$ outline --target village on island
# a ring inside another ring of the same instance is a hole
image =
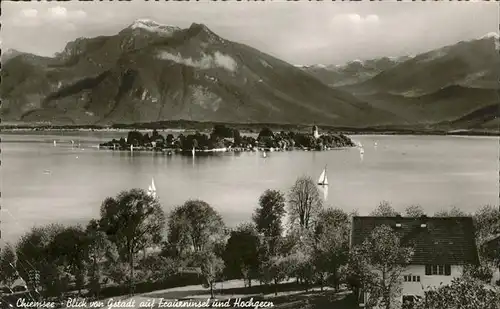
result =
[[[197,132],[193,134],[180,134],[176,137],[171,133],[165,136],[161,135],[157,130],[153,130],[151,136],[147,133],[143,134],[138,131],[129,131],[127,138],[116,139],[100,144],[98,148],[103,149],[138,151],[159,151],[167,154],[182,153],[194,154],[199,153],[257,151],[269,152],[278,151],[303,150],[329,150],[335,148],[356,146],[354,142],[348,137],[342,133],[336,134],[330,133],[320,134],[317,126],[312,126],[312,133],[292,132],[294,131],[287,132],[283,131],[275,133],[270,128],[263,128],[256,137],[249,134],[242,134],[236,129],[230,128],[223,125],[215,125],[212,131],[208,134]]]

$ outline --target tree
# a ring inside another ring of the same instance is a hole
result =
[[[168,244],[176,250],[175,254],[179,256],[186,252],[190,253],[209,250],[225,236],[225,226],[221,216],[206,202],[199,200],[189,200],[182,205],[174,209],[168,219]]]
[[[212,251],[196,251],[193,256],[193,265],[200,267],[201,271],[201,275],[205,278],[205,287],[211,288],[210,289],[211,298],[214,298],[213,288],[216,281],[222,275],[224,268],[224,261]]]
[[[490,265],[487,261],[483,260],[479,265],[465,265],[464,268],[463,274],[467,277],[472,279],[481,281],[485,283],[490,283],[493,276],[493,265]]]
[[[438,288],[434,288],[426,292],[426,296],[422,299],[414,304],[413,309],[455,309],[459,308],[470,309],[496,309],[500,308],[500,291],[487,288],[482,282],[465,277],[459,277],[452,280],[451,284],[439,286]]]
[[[293,254],[292,247],[294,240],[290,237],[280,238],[280,239],[274,252],[271,252],[269,246],[266,246],[265,242],[261,242],[261,245],[259,253],[260,260],[259,269],[261,282],[268,284],[273,283],[275,287],[275,295],[277,295],[277,287],[280,282],[294,273],[295,269],[292,265],[296,262],[296,258]],[[292,243],[287,244],[286,240],[292,240]]]
[[[141,262],[141,269],[143,273],[144,280],[151,282],[155,282],[165,280],[174,275],[177,271],[177,263],[171,258],[164,257],[158,254],[153,254],[148,256],[143,260]]]
[[[309,177],[304,176],[298,178],[290,190],[289,195],[289,209],[290,221],[292,225],[297,225],[303,229],[307,229],[312,228],[323,206],[319,191],[314,181]]]
[[[233,132],[234,144],[238,146],[242,146],[241,145],[243,141],[242,137],[240,133],[237,129],[234,129]]]
[[[273,282],[275,287],[275,295],[277,295],[277,288],[279,283],[288,277],[292,268],[291,266],[292,260],[289,256],[278,255],[270,258],[267,265],[268,274],[270,278]]]
[[[285,255],[290,262],[290,274],[293,275],[304,283],[305,290],[308,290],[310,283],[314,282],[320,273],[322,272],[318,270],[318,262],[316,259],[316,245],[314,237],[314,231],[310,230],[302,229],[293,231],[291,237],[295,238],[293,241],[293,246],[290,252]]]
[[[87,246],[88,243],[86,238],[87,236],[84,230],[79,226],[68,226],[57,232],[47,247],[47,254],[53,263],[58,266],[67,274],[75,278],[76,286],[80,292],[85,283],[87,260],[88,262],[87,253],[88,253]]]
[[[48,253],[48,249],[49,245],[57,234],[65,228],[61,225],[57,224],[50,224],[50,225],[39,227],[33,227],[30,231],[23,235],[16,245],[16,252],[17,260],[16,267],[21,277],[25,282],[29,282],[29,271],[38,271],[40,275],[40,284],[44,290],[49,291],[49,294],[56,295],[62,292],[63,285],[60,285],[62,273],[55,265]]]
[[[126,142],[130,145],[141,145],[143,142],[143,136],[140,132],[136,131],[130,131],[127,136]]]
[[[400,213],[396,211],[388,201],[383,201],[382,200],[375,210],[370,213],[371,216],[384,217],[394,217],[400,215]]]
[[[130,288],[132,289],[134,274],[134,256],[141,250],[153,245],[157,245],[161,243],[165,224],[165,215],[157,199],[147,194],[144,190],[138,189],[133,189],[129,191],[124,191],[120,193],[114,198],[109,197],[105,199],[101,207],[101,218],[98,224],[101,228],[116,245],[123,260],[129,263],[130,278],[129,279]]]
[[[274,134],[272,130],[270,128],[266,127],[263,127],[259,133],[257,140],[259,140],[259,141],[263,138],[274,138]]]
[[[89,283],[88,287],[92,295],[98,296],[101,288],[101,282],[106,272],[112,269],[111,265],[114,265],[119,262],[118,255],[118,251],[116,245],[108,239],[107,235],[103,231],[102,232],[96,219],[91,219],[85,230],[87,237],[87,262],[88,266],[87,273]]]
[[[286,212],[285,209],[285,197],[279,190],[267,190],[259,197],[259,207],[256,208],[252,218],[258,232],[262,234],[265,238],[270,247],[270,250],[274,252],[274,247],[276,246],[276,242],[281,236],[283,232],[282,220]]]
[[[475,226],[476,234],[476,238],[478,241],[480,243],[496,235],[500,234],[500,208],[489,205],[487,205],[482,207],[474,213],[473,217]]]
[[[326,277],[330,277],[335,288],[339,287],[339,270],[341,266],[347,263],[349,250],[350,222],[349,215],[340,209],[326,209],[321,214],[315,232],[315,237],[316,241],[315,248],[315,263],[318,268],[320,282],[323,286]]]
[[[260,243],[258,234],[254,226],[250,224],[244,224],[239,226],[236,230],[231,232],[231,235],[225,247],[224,260],[228,273],[231,275],[240,276],[238,277],[248,281],[248,285],[251,286],[251,281],[258,272],[259,262],[259,249]]]
[[[0,282],[10,288],[17,278],[17,271],[15,267],[16,261],[16,255],[14,247],[10,244],[8,244],[1,250],[0,257]]]
[[[426,214],[422,206],[418,205],[409,205],[405,210],[405,216],[410,217],[417,218],[426,215]]]
[[[219,125],[214,125],[212,132],[212,135],[222,138],[230,138],[234,137],[233,134],[233,129],[229,128],[224,125],[223,125],[217,124]]]
[[[350,261],[349,265],[351,274],[369,294],[368,306],[378,306],[387,309],[391,309],[394,305],[395,299],[399,294],[401,287],[401,275],[408,265],[413,254],[413,249],[401,243],[398,235],[393,231],[391,227],[383,225],[375,228],[362,244],[354,248],[350,255]]]
[[[448,210],[443,210],[445,209],[436,212],[434,215],[434,217],[462,217],[469,216],[468,214],[455,206],[452,207],[452,208]]]

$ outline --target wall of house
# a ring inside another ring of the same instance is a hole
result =
[[[441,275],[425,275],[425,265],[411,265],[407,267],[406,271],[402,273],[402,276],[408,275],[415,276],[420,276],[420,282],[402,282],[402,287],[401,296],[405,295],[424,296],[426,291],[431,287],[439,287],[442,283],[443,285],[450,284],[453,278],[460,277],[462,274],[463,269],[462,266],[456,265],[451,265],[451,275],[447,276]],[[364,299],[368,299],[370,294],[363,290],[364,295]]]
[[[410,265],[405,272],[402,273],[403,277],[405,275],[420,276],[420,282],[403,282],[402,289],[402,295],[407,295],[424,296],[424,291],[429,289],[429,287],[437,287],[441,284],[445,285],[450,284],[453,278],[461,276],[463,270],[462,266],[456,265],[451,266],[451,276],[437,275],[425,275],[425,265]]]

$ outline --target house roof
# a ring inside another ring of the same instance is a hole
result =
[[[363,217],[357,216],[353,218],[352,225],[351,246],[360,245],[371,232],[378,226],[387,225],[393,228],[401,237],[402,243],[413,244],[414,252],[412,259],[411,264],[450,264],[454,265],[473,264],[478,264],[478,254],[474,234],[474,227],[472,217],[448,217],[440,218],[423,216],[419,218],[399,217]],[[395,226],[398,223],[402,225],[399,227]],[[421,224],[427,224],[423,228]]]

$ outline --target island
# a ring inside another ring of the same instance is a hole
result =
[[[155,128],[151,133],[142,133],[136,130],[129,131],[126,138],[114,139],[99,145],[99,149],[106,149],[132,151],[155,151],[166,152],[167,154],[200,152],[206,153],[234,151],[238,152],[247,151],[270,151],[311,150],[327,150],[345,147],[353,147],[357,145],[348,137],[341,133],[329,133],[319,134],[318,127],[313,126],[311,133],[287,131],[273,132],[270,128],[266,127],[262,128],[258,134],[241,134],[237,129],[222,125],[215,125],[211,131],[207,134],[197,131],[193,134],[187,134],[181,133],[175,137],[171,132],[165,136],[161,135]]]

